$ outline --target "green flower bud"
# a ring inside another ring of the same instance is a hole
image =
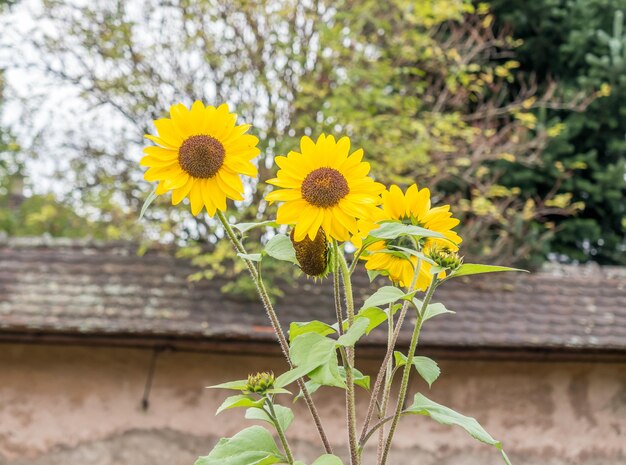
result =
[[[321,227],[312,241],[307,235],[302,241],[296,242],[294,239],[294,230],[291,231],[290,236],[292,242],[295,250],[296,258],[302,271],[309,276],[314,277],[324,277],[328,274],[329,268],[329,249],[328,244],[324,230]]]
[[[453,251],[446,247],[441,248],[433,247],[428,252],[428,257],[436,263],[439,267],[449,269],[453,271],[459,268],[462,263],[463,258],[459,256],[457,252]]]
[[[273,373],[269,372],[259,372],[259,373],[248,375],[248,381],[246,387],[246,391],[263,395],[268,390],[274,387],[275,378]]]

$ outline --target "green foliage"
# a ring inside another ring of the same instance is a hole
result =
[[[289,237],[283,234],[275,234],[267,243],[264,250],[269,256],[278,260],[290,262],[297,265],[298,263],[293,245]]]
[[[243,430],[231,438],[227,439],[221,439],[211,452],[207,456],[201,457],[196,460],[195,465],[271,465],[277,463],[285,463],[285,459],[278,449],[271,434],[266,429],[259,426],[253,426]]]
[[[413,365],[422,378],[428,383],[430,388],[439,376],[441,372],[436,362],[428,357],[420,356],[413,357]],[[395,366],[397,368],[406,365],[407,357],[400,352],[394,352]]]
[[[439,303],[435,303],[433,304],[429,304],[424,312],[422,316],[422,320],[425,321],[439,315],[449,313],[454,314],[455,312],[447,309],[443,304]],[[422,308],[422,302],[414,298],[413,302],[416,308]]]
[[[280,405],[276,405],[273,407],[276,414],[276,419],[280,428],[284,433],[289,427],[294,419],[294,413],[290,408]],[[245,419],[265,421],[275,427],[274,421],[264,409],[256,408],[253,407],[248,409],[245,414]]]
[[[421,394],[416,393],[413,402],[404,412],[412,414],[416,414],[428,416],[440,423],[446,425],[454,425],[459,426],[469,433],[474,438],[486,444],[494,446],[502,452],[502,446],[501,442],[496,440],[473,418],[465,416],[449,408],[434,402]],[[511,465],[504,452],[503,456],[507,465]]]
[[[362,309],[381,306],[388,304],[394,303],[400,300],[410,300],[417,291],[413,291],[408,293],[394,286],[383,286],[366,299],[362,306]]]
[[[571,112],[559,108],[536,113],[540,120],[562,125],[563,129],[547,146],[542,156],[542,163],[529,166],[515,164],[503,175],[502,184],[509,187],[516,186],[536,197],[554,191],[555,197],[566,196],[570,204],[580,206],[576,217],[547,216],[555,233],[543,244],[543,253],[560,255],[565,259],[582,261],[593,260],[603,264],[626,264],[626,183],[625,179],[626,147],[626,39],[623,14],[626,9],[626,0],[541,0],[530,2],[518,0],[493,0],[492,5],[500,23],[512,27],[515,37],[523,40],[523,45],[517,50],[522,72],[538,74],[540,87],[549,88],[554,77],[558,80],[561,92],[566,98],[581,90],[599,97],[581,112]],[[558,213],[559,205],[547,206]]]
[[[529,272],[526,270],[508,267],[490,265],[476,264],[465,263],[455,270],[448,275],[445,279],[449,279],[457,277],[479,274],[498,272]]]

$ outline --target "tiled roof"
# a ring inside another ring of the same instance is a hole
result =
[[[55,335],[67,338],[98,338],[102,340],[180,341],[198,343],[210,341],[253,342],[271,341],[273,336],[262,307],[258,302],[237,299],[219,292],[224,283],[219,279],[191,284],[187,278],[195,270],[187,261],[175,258],[169,250],[155,250],[138,257],[136,247],[128,244],[96,244],[89,241],[38,239],[0,239],[0,338],[32,338]],[[441,316],[429,321],[420,342],[422,346],[451,350],[604,351],[626,353],[626,268],[587,266],[551,266],[533,274],[507,273],[461,278],[442,286],[435,298],[458,314]],[[289,288],[276,305],[282,323],[315,319],[331,322],[334,316],[332,290],[329,282],[320,285],[309,280]],[[360,302],[370,291],[366,276],[358,275],[354,286]],[[367,339],[373,344],[384,343],[382,333]]]

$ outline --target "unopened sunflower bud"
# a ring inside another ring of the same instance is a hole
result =
[[[247,391],[259,394],[264,394],[268,390],[274,387],[275,378],[273,373],[269,372],[259,372],[259,373],[248,375],[248,381],[246,387],[246,391]]]
[[[295,250],[296,258],[302,271],[309,276],[314,277],[323,277],[328,273],[329,255],[329,249],[328,244],[324,230],[321,227],[312,241],[307,235],[302,241],[297,242],[294,238],[294,230],[291,231],[290,236],[292,242]]]
[[[459,256],[457,252],[453,251],[446,247],[441,248],[434,247],[429,250],[428,254],[429,258],[433,260],[436,264],[442,268],[446,268],[453,271],[459,268],[462,262],[463,258]]]

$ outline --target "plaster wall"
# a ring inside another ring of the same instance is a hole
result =
[[[226,411],[216,418],[214,412],[228,392],[204,389],[209,385],[245,377],[248,372],[263,370],[284,371],[280,357],[184,352],[163,352],[158,357],[147,411],[142,409],[141,400],[153,351],[137,349],[44,345],[0,344],[0,465],[192,465],[197,456],[206,454],[219,437],[232,435],[250,422],[243,420],[243,410]],[[502,441],[514,465],[626,465],[626,363],[601,363],[438,360],[443,373],[431,389],[415,376],[410,392],[420,391],[432,399],[478,419],[491,434]],[[503,463],[497,451],[470,438],[461,430],[440,425],[425,417],[411,417],[402,420],[397,436],[396,448],[389,461],[394,465],[493,465]],[[322,452],[305,407],[299,403],[295,407],[297,419],[288,432],[297,457],[309,462]],[[346,439],[343,432],[344,402],[341,393],[329,391],[334,395],[322,398],[316,395],[324,424],[340,455],[346,453]],[[371,374],[377,369],[373,360],[358,368]],[[364,414],[366,397],[361,395],[358,406],[360,414]]]

